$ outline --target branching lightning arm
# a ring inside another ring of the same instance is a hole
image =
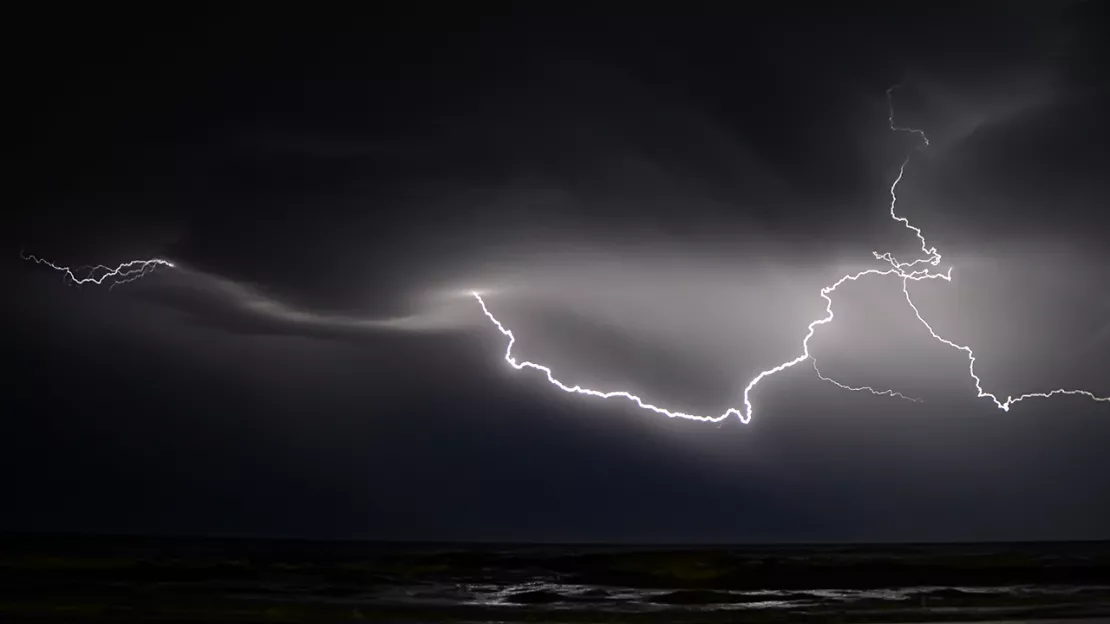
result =
[[[970,347],[956,343],[940,336],[924,318],[910,296],[909,282],[936,279],[952,282],[952,266],[942,272],[936,269],[943,258],[935,247],[928,244],[922,230],[897,213],[897,188],[911,159],[912,154],[904,159],[890,188],[889,216],[912,232],[919,241],[923,256],[908,262],[901,262],[889,252],[872,251],[873,258],[885,263],[888,268],[876,268],[845,275],[832,284],[821,289],[819,294],[826,301],[825,316],[809,323],[798,356],[760,372],[745,387],[742,397],[743,408],[731,407],[718,415],[698,415],[660,407],[624,390],[601,391],[559,380],[550,367],[529,361],[520,361],[512,352],[517,340],[512,331],[496,318],[479,292],[472,293],[483,313],[508,341],[504,354],[504,360],[516,370],[531,369],[543,373],[549,383],[565,392],[605,399],[620,399],[632,402],[639,408],[671,417],[707,422],[720,422],[735,414],[744,423],[750,422],[754,411],[751,394],[761,381],[809,359],[819,378],[842,389],[898,398],[914,402],[922,401],[893,390],[877,390],[870,386],[850,386],[823,375],[810,351],[809,343],[819,327],[834,320],[832,294],[841,284],[870,276],[890,276],[900,278],[905,299],[917,319],[935,340],[966,353],[969,364],[968,371],[975,384],[979,398],[989,398],[1000,410],[1007,411],[1013,404],[1029,398],[1048,398],[1058,395],[1077,395],[1101,402],[1110,402],[1110,397],[1097,396],[1090,391],[1064,388],[1009,397],[1004,402],[994,394],[985,391],[975,370],[976,357]],[[158,258],[125,262],[113,268],[102,265],[74,269],[20,252],[23,258],[48,267],[63,274],[71,283],[101,285],[107,282],[111,287],[136,280],[161,266],[173,268],[174,263]],[[893,87],[886,92],[889,112],[888,122],[891,131],[911,133],[921,139],[918,149],[929,147],[929,140],[924,131],[894,124]]]

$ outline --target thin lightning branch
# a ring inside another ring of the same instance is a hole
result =
[[[893,267],[897,269],[910,268],[919,264],[938,265],[942,257],[937,251],[935,247],[929,247],[920,228],[913,226],[907,218],[898,216],[896,212],[897,197],[896,192],[897,187],[904,177],[905,169],[909,162],[911,157],[907,156],[900,165],[899,172],[890,189],[891,202],[889,211],[891,218],[902,223],[908,229],[914,232],[921,244],[921,250],[925,253],[926,257],[906,263],[898,262],[890,252],[881,254],[873,251],[873,256],[877,259],[886,261]],[[888,89],[886,93],[888,104],[889,115],[888,120],[890,129],[894,131],[909,132],[922,137],[923,143],[918,149],[923,149],[929,146],[929,141],[923,130],[896,126],[894,120],[894,112],[892,94],[896,86]]]
[[[929,140],[924,131],[908,127],[901,127],[895,126],[894,120],[893,91],[902,85],[895,85],[887,89],[886,94],[888,105],[888,119],[891,130],[898,131],[908,132],[919,135],[923,142],[922,148],[928,147],[930,144]]]
[[[917,318],[925,327],[933,338],[942,343],[966,353],[969,361],[969,374],[974,381],[977,392],[977,398],[988,398],[1001,410],[1008,411],[1013,404],[1029,398],[1048,398],[1055,395],[1081,395],[1100,402],[1110,402],[1110,397],[1100,397],[1088,391],[1073,389],[1056,389],[1046,392],[1029,393],[1014,397],[1010,396],[1004,401],[1000,401],[996,395],[983,390],[980,379],[976,374],[974,368],[976,358],[971,348],[967,346],[958,344],[940,336],[935,331],[923,317],[911,298],[908,289],[908,282],[903,280],[903,290],[907,302],[914,312]]]
[[[900,398],[912,402],[924,402],[922,399],[908,396],[896,391],[888,390],[879,391],[870,386],[853,387],[834,380],[823,375],[817,365],[816,359],[811,357],[811,361],[814,369],[820,379],[832,384],[843,389],[854,391],[867,391],[878,396],[890,396]]]
[[[172,267],[176,266],[167,260],[159,259],[134,260],[122,263],[113,268],[102,265],[81,267],[74,269],[64,266],[60,266],[49,261],[29,254],[24,255],[21,250],[21,258],[46,266],[65,275],[69,280],[78,285],[91,284],[102,285],[105,280],[110,280],[110,289],[117,285],[134,281],[160,266]],[[85,277],[78,277],[79,272]]]
[[[809,352],[809,342],[819,326],[830,323],[834,318],[831,295],[841,284],[871,275],[881,276],[894,275],[901,278],[906,299],[918,319],[938,341],[966,352],[969,358],[969,372],[976,384],[979,398],[988,397],[1003,411],[1008,411],[1011,405],[1027,398],[1046,398],[1056,395],[1082,395],[1097,401],[1110,402],[1110,397],[1099,397],[1086,390],[1058,389],[1043,393],[1025,394],[1002,402],[994,395],[984,391],[974,370],[975,357],[969,347],[959,345],[939,336],[923,318],[910,297],[908,290],[908,282],[939,278],[951,283],[951,266],[944,272],[935,272],[928,268],[938,266],[942,257],[935,247],[929,246],[921,229],[911,224],[908,218],[899,216],[896,211],[898,185],[902,180],[911,157],[907,156],[900,165],[898,173],[890,188],[890,216],[913,232],[920,243],[924,257],[907,262],[901,262],[889,252],[871,252],[876,260],[884,261],[891,266],[886,270],[872,269],[844,276],[834,283],[821,289],[820,294],[826,301],[826,316],[810,323],[806,334],[802,341],[802,353],[795,358],[761,372],[748,383],[743,394],[744,410],[730,408],[718,416],[703,416],[665,409],[646,402],[639,397],[625,391],[597,391],[577,385],[571,386],[555,378],[551,368],[528,361],[518,362],[512,353],[516,338],[490,311],[480,294],[473,292],[484,313],[509,340],[503,359],[518,370],[528,368],[543,371],[550,383],[567,392],[603,398],[622,398],[634,402],[641,408],[672,417],[711,422],[719,422],[734,414],[744,423],[750,422],[753,412],[750,394],[760,381],[810,359],[819,378],[843,389],[896,397],[915,402],[922,401],[892,390],[879,391],[870,386],[854,387],[836,381],[823,375]],[[887,90],[889,128],[893,131],[915,134],[921,138],[922,144],[918,149],[925,149],[931,143],[923,130],[898,126],[894,122],[893,92],[896,86]],[[926,265],[921,269],[914,269],[920,265]]]

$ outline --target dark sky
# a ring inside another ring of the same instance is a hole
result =
[[[751,423],[708,424],[668,418],[619,402],[568,395],[501,360],[506,342],[465,293],[476,288],[516,335],[519,355],[553,366],[566,381],[603,389],[627,388],[665,407],[713,416],[740,404],[743,388],[758,372],[799,355],[806,325],[825,313],[818,291],[847,271],[878,267],[871,250],[913,258],[917,240],[889,216],[890,184],[911,152],[897,205],[943,254],[954,280],[912,285],[915,302],[941,335],[974,347],[983,386],[1002,397],[1069,386],[1110,396],[1110,247],[1106,243],[1110,132],[1105,7],[1093,2],[968,3],[962,10],[852,18],[790,4],[781,16],[736,13],[729,4],[684,5],[687,15],[571,13],[558,4],[487,4],[447,13],[433,4],[403,3],[407,12],[309,14],[270,8],[106,13],[94,8],[12,16],[5,79],[14,159],[2,233],[7,381],[0,406],[0,529],[447,540],[732,542],[1110,538],[1110,405],[1076,397],[1023,401],[1007,413],[976,397],[965,354],[932,340],[905,303],[898,278],[862,280],[835,292],[837,318],[809,343],[824,372],[847,384],[898,389],[923,403],[844,391],[822,382],[806,363],[760,382]],[[117,288],[72,285],[47,268],[20,260],[20,249],[73,267],[163,256],[178,264]],[[893,85],[896,122],[926,130],[930,148],[888,128],[886,89]]]

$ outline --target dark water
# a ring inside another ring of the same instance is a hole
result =
[[[0,621],[258,621],[637,622],[880,622],[1008,620],[1110,616],[1110,542],[952,545],[835,545],[710,547],[546,546],[232,540],[7,535],[0,538]]]

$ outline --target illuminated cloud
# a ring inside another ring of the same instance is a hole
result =
[[[642,409],[671,417],[707,422],[719,422],[735,414],[744,423],[750,422],[754,411],[751,394],[762,380],[809,360],[818,377],[842,389],[904,399],[916,402],[920,400],[896,390],[846,384],[822,373],[810,351],[810,341],[819,329],[835,319],[832,295],[842,285],[869,277],[895,277],[901,280],[903,296],[916,318],[934,340],[965,353],[968,359],[968,374],[974,381],[978,398],[989,398],[1000,410],[1007,411],[1015,403],[1032,398],[1048,398],[1060,395],[1076,395],[1102,402],[1110,402],[1110,398],[1098,396],[1087,390],[1060,388],[1008,396],[1005,400],[985,390],[975,368],[976,357],[971,347],[942,337],[926,319],[910,295],[909,283],[935,280],[952,281],[952,266],[939,270],[943,256],[928,243],[921,229],[897,212],[897,191],[912,157],[906,156],[890,186],[889,216],[912,232],[919,242],[922,256],[903,262],[890,252],[872,251],[873,258],[884,263],[890,268],[869,268],[843,275],[832,284],[822,287],[819,294],[825,301],[825,315],[808,323],[798,356],[758,372],[743,389],[743,408],[729,407],[718,415],[702,415],[661,407],[628,390],[600,390],[559,380],[550,366],[520,359],[512,354],[516,336],[491,311],[481,293],[471,292],[485,316],[508,339],[504,359],[516,369],[532,369],[543,373],[551,384],[566,392],[606,399],[615,398],[630,401]],[[447,299],[456,305],[445,305],[442,293],[437,304],[418,314],[386,318],[368,318],[312,312],[278,301],[242,284],[216,276],[188,270],[162,259],[136,260],[123,263],[114,268],[105,266],[87,267],[77,270],[55,264],[37,257],[24,255],[28,259],[62,273],[75,284],[115,285],[134,281],[158,267],[177,268],[191,279],[192,286],[214,297],[226,324],[228,311],[256,321],[254,331],[279,331],[325,335],[342,335],[349,332],[396,331],[441,331],[458,328],[468,323],[468,317],[457,304],[461,292],[451,292]],[[930,140],[921,129],[895,124],[892,88],[887,91],[890,130],[914,135],[921,140],[920,148],[930,147]]]

